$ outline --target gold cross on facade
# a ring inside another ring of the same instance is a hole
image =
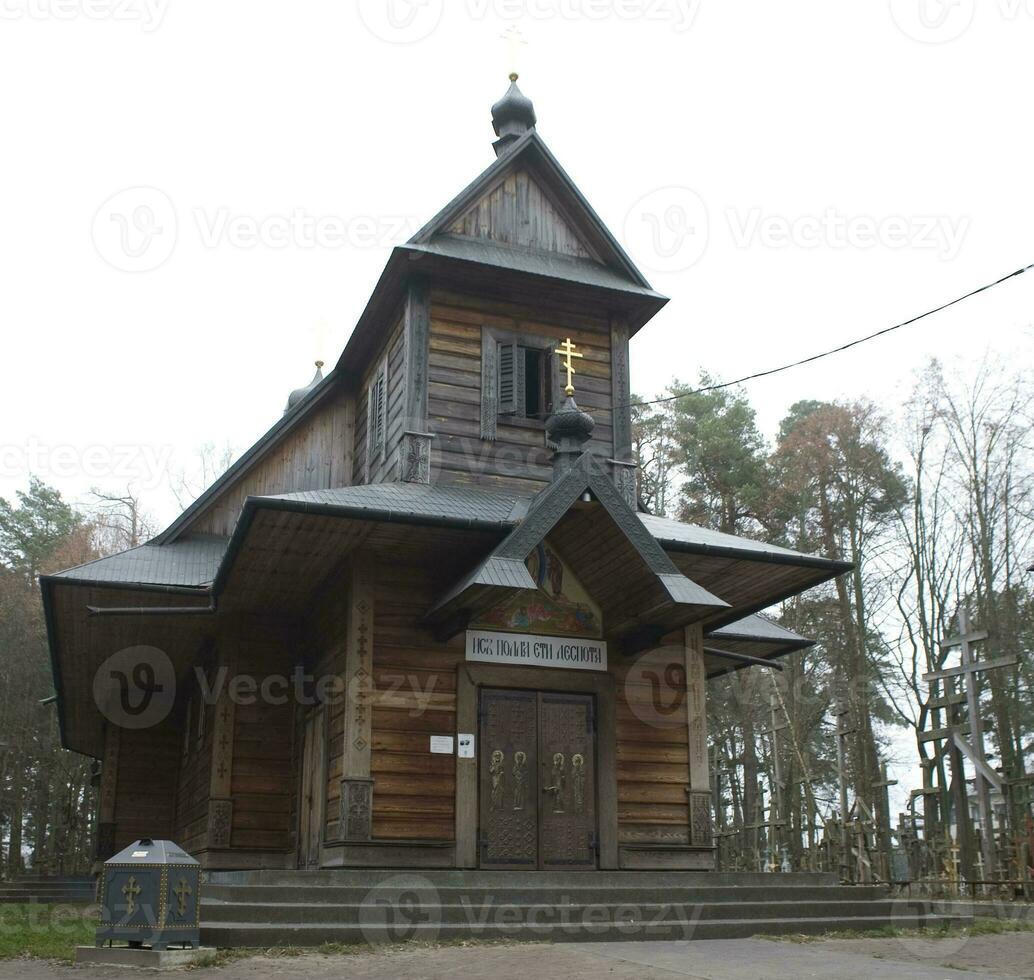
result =
[[[575,346],[569,337],[554,351],[557,355],[563,358],[562,365],[567,372],[567,382],[565,390],[568,396],[573,396],[575,391],[573,383],[573,376],[577,373],[572,362],[572,358],[583,358],[584,354],[576,352]]]
[[[135,900],[142,890],[135,877],[131,875],[126,884],[122,887],[121,891],[127,901],[126,912],[127,917],[133,915],[137,908]]]
[[[186,901],[189,896],[192,895],[192,891],[185,878],[181,878],[174,892],[178,902],[178,913],[181,917],[186,915]]]

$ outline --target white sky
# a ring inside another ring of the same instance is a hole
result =
[[[512,60],[500,34],[517,24],[529,43],[520,52],[521,87],[535,102],[542,136],[656,287],[673,300],[633,343],[633,388],[653,395],[675,375],[691,380],[702,367],[726,380],[806,355],[909,317],[1034,260],[1030,106],[1034,3],[995,0],[895,0],[864,3],[656,0],[387,0],[288,4],[259,0],[0,0],[0,130],[5,138],[0,186],[0,330],[0,497],[25,486],[29,468],[78,501],[93,484],[115,490],[132,476],[160,523],[176,516],[167,478],[205,441],[244,449],[280,415],[289,390],[309,381],[315,357],[335,361],[390,251],[493,160],[489,107],[504,91]],[[768,433],[796,399],[870,396],[892,412],[929,354],[966,365],[988,349],[1031,363],[1034,272],[967,306],[845,355],[749,386]],[[276,219],[297,213],[343,226],[345,243],[288,234],[287,245],[242,247],[249,222],[276,236]],[[140,252],[147,206],[159,231]],[[128,253],[121,248],[120,221],[129,222]],[[829,213],[837,227],[815,227]]]

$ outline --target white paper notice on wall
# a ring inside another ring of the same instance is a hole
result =
[[[458,734],[458,750],[457,754],[459,758],[472,759],[475,757],[475,746],[473,734]]]
[[[453,754],[454,750],[454,740],[452,736],[431,735],[430,738],[430,752],[434,754]]]

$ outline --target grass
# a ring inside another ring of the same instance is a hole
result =
[[[97,916],[97,906],[34,903],[30,904],[0,904],[0,960],[29,957],[72,961],[76,945],[93,945]]]
[[[876,929],[855,931],[849,930],[832,931],[815,935],[796,934],[778,935],[759,935],[754,938],[772,941],[802,943],[817,943],[831,939],[871,939],[916,938],[932,939],[945,938],[963,938],[985,935],[997,935],[1009,933],[1034,932],[1034,922],[986,918],[977,918],[968,926],[947,926],[928,929],[902,929],[887,925]]]

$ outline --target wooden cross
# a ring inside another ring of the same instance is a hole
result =
[[[847,781],[845,750],[845,737],[857,730],[853,727],[848,727],[848,717],[851,710],[845,702],[838,700],[834,709],[838,724],[836,729],[837,761],[840,806],[843,819],[841,830],[841,876],[845,881],[850,879],[851,851],[847,828],[848,816]]]
[[[516,81],[518,73],[521,69],[521,48],[527,47],[528,43],[519,27],[515,24],[511,24],[499,37],[506,43],[508,66],[510,70],[511,81]]]
[[[181,878],[174,892],[178,902],[178,913],[181,917],[186,915],[186,900],[192,894],[192,890],[187,882],[185,878]]]
[[[132,916],[137,908],[135,900],[142,890],[135,877],[131,875],[121,890],[127,902],[126,913],[127,917]]]
[[[555,350],[556,354],[564,359],[561,366],[567,371],[567,381],[565,392],[569,397],[574,395],[575,391],[573,383],[573,377],[577,373],[572,362],[572,358],[583,358],[584,354],[576,352],[575,346],[568,337],[563,344]]]
[[[1002,780],[987,763],[985,752],[977,682],[977,673],[1015,665],[1017,661],[1016,657],[1008,656],[990,660],[978,661],[973,654],[973,644],[987,640],[990,635],[985,631],[971,631],[967,611],[963,606],[958,613],[958,634],[943,641],[940,645],[942,650],[960,647],[960,666],[924,674],[923,680],[929,683],[956,677],[964,678],[969,731],[973,734],[972,742],[968,742],[957,727],[950,730],[952,745],[969,760],[977,774],[976,785],[982,830],[980,838],[983,869],[993,869],[995,865],[993,823],[990,795],[990,788],[1002,790]]]

